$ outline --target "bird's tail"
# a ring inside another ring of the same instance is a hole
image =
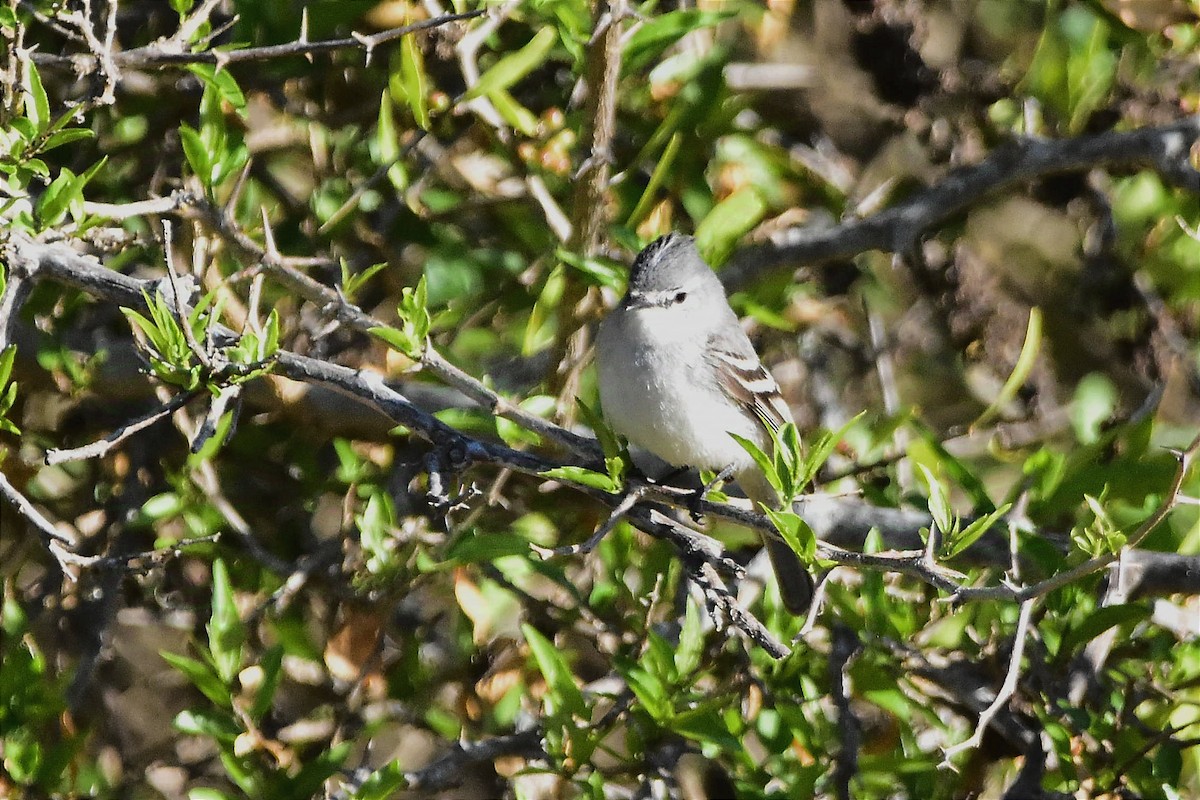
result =
[[[815,588],[813,579],[797,555],[787,543],[773,535],[764,533],[762,537],[775,573],[780,594],[785,608],[792,614],[799,616],[806,615],[812,603]]]
[[[812,577],[799,557],[777,532],[773,533],[762,532],[762,538],[772,564],[783,603],[789,612],[798,616],[806,615],[812,603],[815,587]],[[780,508],[781,504],[775,490],[756,467],[737,476],[738,483],[756,507],[760,504],[773,508]]]

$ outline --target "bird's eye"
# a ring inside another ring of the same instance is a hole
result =
[[[673,298],[673,303],[681,303],[687,298],[687,292],[681,291],[675,294]]]

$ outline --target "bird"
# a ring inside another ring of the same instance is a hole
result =
[[[702,257],[692,237],[672,232],[653,241],[637,255],[631,268],[626,294],[601,322],[596,335],[596,367],[602,413],[612,428],[631,443],[675,467],[694,467],[732,476],[752,502],[773,509],[781,508],[783,502],[753,458],[730,433],[748,439],[769,455],[773,445],[772,434],[793,418],[775,380],[764,366],[730,305],[721,282]],[[812,603],[813,580],[796,553],[778,534],[762,533],[784,605],[792,614],[804,615]]]

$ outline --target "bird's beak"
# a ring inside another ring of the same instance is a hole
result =
[[[627,293],[625,300],[625,306],[630,309],[639,309],[652,307],[658,304],[653,296],[631,291]]]

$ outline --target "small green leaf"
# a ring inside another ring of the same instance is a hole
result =
[[[975,520],[959,533],[951,532],[946,535],[942,550],[941,558],[945,560],[952,559],[967,549],[1008,512],[1012,505],[1011,503],[1006,503],[992,512]]]
[[[576,403],[583,421],[595,434],[606,458],[613,458],[621,456],[626,450],[624,445],[599,413],[579,397],[576,397]]]
[[[417,124],[422,130],[428,130],[430,126],[427,98],[428,84],[423,58],[418,42],[418,38],[414,36],[407,36],[401,39],[400,51],[401,65],[400,71],[407,101]]]
[[[409,187],[408,173],[399,161],[401,154],[399,143],[399,135],[396,129],[390,92],[386,89],[381,96],[375,140],[375,145],[380,166],[387,165],[387,176],[394,189],[401,194]],[[345,259],[342,263],[343,291],[347,292],[351,280]],[[376,266],[382,268],[382,264]]]
[[[381,262],[370,266],[355,274],[350,273],[348,264],[344,258],[341,262],[342,276],[341,286],[343,295],[348,299],[352,300],[361,288],[372,277],[387,266],[386,262]]]
[[[554,26],[545,26],[540,29],[526,45],[516,52],[502,57],[479,78],[475,85],[469,88],[462,99],[469,100],[508,88],[540,65],[548,56],[558,38]]]
[[[509,533],[484,533],[477,530],[473,530],[455,541],[446,556],[446,564],[490,563],[499,558],[514,555],[527,556],[530,551],[530,542],[524,537]]]
[[[187,69],[198,76],[206,86],[216,90],[218,96],[223,100],[229,103],[239,115],[244,115],[246,104],[245,96],[231,73],[224,69],[218,69],[216,65],[208,64],[188,64]]]
[[[538,119],[534,114],[521,104],[508,92],[502,89],[498,89],[490,92],[489,97],[498,112],[505,121],[524,136],[531,137],[536,135],[538,127]]]
[[[57,131],[52,134],[46,139],[41,148],[42,152],[49,150],[84,139],[94,138],[95,134],[92,130],[77,128],[71,128]]]
[[[620,488],[620,484],[614,482],[611,476],[576,466],[566,466],[543,471],[539,475],[550,479],[568,481],[611,493],[617,492]]]
[[[1077,385],[1070,408],[1070,418],[1077,439],[1083,444],[1093,444],[1099,439],[1102,426],[1112,417],[1118,402],[1118,393],[1111,380],[1101,373],[1089,373]]]
[[[24,67],[22,84],[24,89],[24,109],[26,117],[31,121],[37,132],[43,132],[47,130],[51,122],[48,98],[36,66],[32,60],[22,58],[21,62]]]
[[[400,329],[388,326],[375,326],[368,329],[368,333],[382,340],[394,349],[415,360],[419,357],[420,350],[419,343],[410,333]]]
[[[682,677],[686,677],[699,667],[703,650],[705,637],[705,631],[700,609],[695,600],[689,595],[687,599],[685,614],[674,656],[675,673]]]
[[[352,796],[352,800],[389,800],[397,795],[400,790],[407,788],[408,784],[405,771],[398,760],[393,760],[377,770],[373,771]]]
[[[810,562],[816,554],[816,538],[814,533],[805,521],[798,515],[791,511],[784,511],[772,509],[765,509],[766,513],[789,547],[800,556],[803,561]]]
[[[213,562],[212,573],[212,613],[207,628],[209,643],[218,674],[227,683],[231,682],[241,667],[242,647],[245,637],[245,629],[238,612],[228,570],[223,560],[218,559]]]
[[[734,433],[729,433],[752,458],[776,491],[781,497],[785,496],[784,487],[772,459],[752,441]]]
[[[0,388],[4,387],[8,382],[10,378],[15,360],[16,350],[16,345],[9,345],[0,351]]]
[[[36,214],[43,227],[51,227],[59,223],[65,215],[71,203],[76,197],[77,190],[76,181],[77,176],[69,169],[64,167],[60,173],[45,190],[39,198],[36,207]]]
[[[230,745],[242,731],[238,725],[229,714],[206,709],[191,709],[180,712],[175,718],[173,722],[175,728],[186,734],[210,737]]]
[[[159,651],[160,656],[173,667],[185,675],[191,683],[213,702],[224,708],[230,708],[232,704],[231,694],[222,680],[209,665],[197,660],[178,654],[166,651]]]
[[[861,412],[848,421],[835,431],[824,433],[820,435],[804,458],[800,472],[798,490],[803,490],[813,479],[845,437],[848,431],[862,419],[866,412]]]
[[[1031,307],[1029,314],[1026,333],[1023,345],[1013,370],[996,397],[970,427],[977,428],[989,422],[1000,414],[1001,410],[1013,400],[1032,372],[1040,351],[1042,335],[1042,315],[1039,307]]]
[[[186,159],[193,173],[205,187],[210,186],[212,181],[213,165],[207,148],[198,131],[185,123],[180,125],[179,132],[182,145]]]
[[[1056,654],[1056,659],[1061,661],[1074,655],[1076,650],[1112,627],[1147,619],[1152,611],[1146,604],[1120,604],[1097,608],[1063,636]]]
[[[270,709],[282,675],[283,647],[277,644],[270,647],[263,655],[259,665],[263,672],[262,682],[259,686],[249,711],[251,718],[257,721],[261,720]]]
[[[653,207],[656,200],[658,191],[670,171],[683,139],[681,132],[677,131],[671,135],[662,154],[656,163],[646,187],[626,223],[627,227],[634,228],[643,220]]]
[[[147,520],[154,522],[170,519],[181,513],[186,504],[183,498],[177,492],[166,492],[155,495],[143,503],[139,514]]]
[[[208,787],[198,787],[190,789],[187,796],[189,800],[234,800],[231,796],[217,789]],[[172,0],[173,4],[179,0]]]
[[[697,247],[708,264],[716,268],[727,259],[739,239],[759,223],[767,211],[767,204],[756,187],[748,185],[739,189],[716,205],[697,226],[695,233]]]
[[[929,494],[928,507],[939,532],[944,535],[954,530],[955,524],[955,517],[949,499],[949,492],[944,482],[930,469],[923,464],[917,464],[927,486]]]
[[[528,623],[522,623],[521,629],[547,685],[545,697],[548,713],[553,716],[564,715],[587,718],[586,706],[582,693],[575,682],[573,673],[560,651],[547,639]]]
[[[736,14],[734,10],[722,11],[705,11],[679,10],[655,15],[642,24],[629,38],[623,53],[623,71],[628,74],[637,74],[668,47],[678,42],[689,33],[705,27],[711,27]]]

